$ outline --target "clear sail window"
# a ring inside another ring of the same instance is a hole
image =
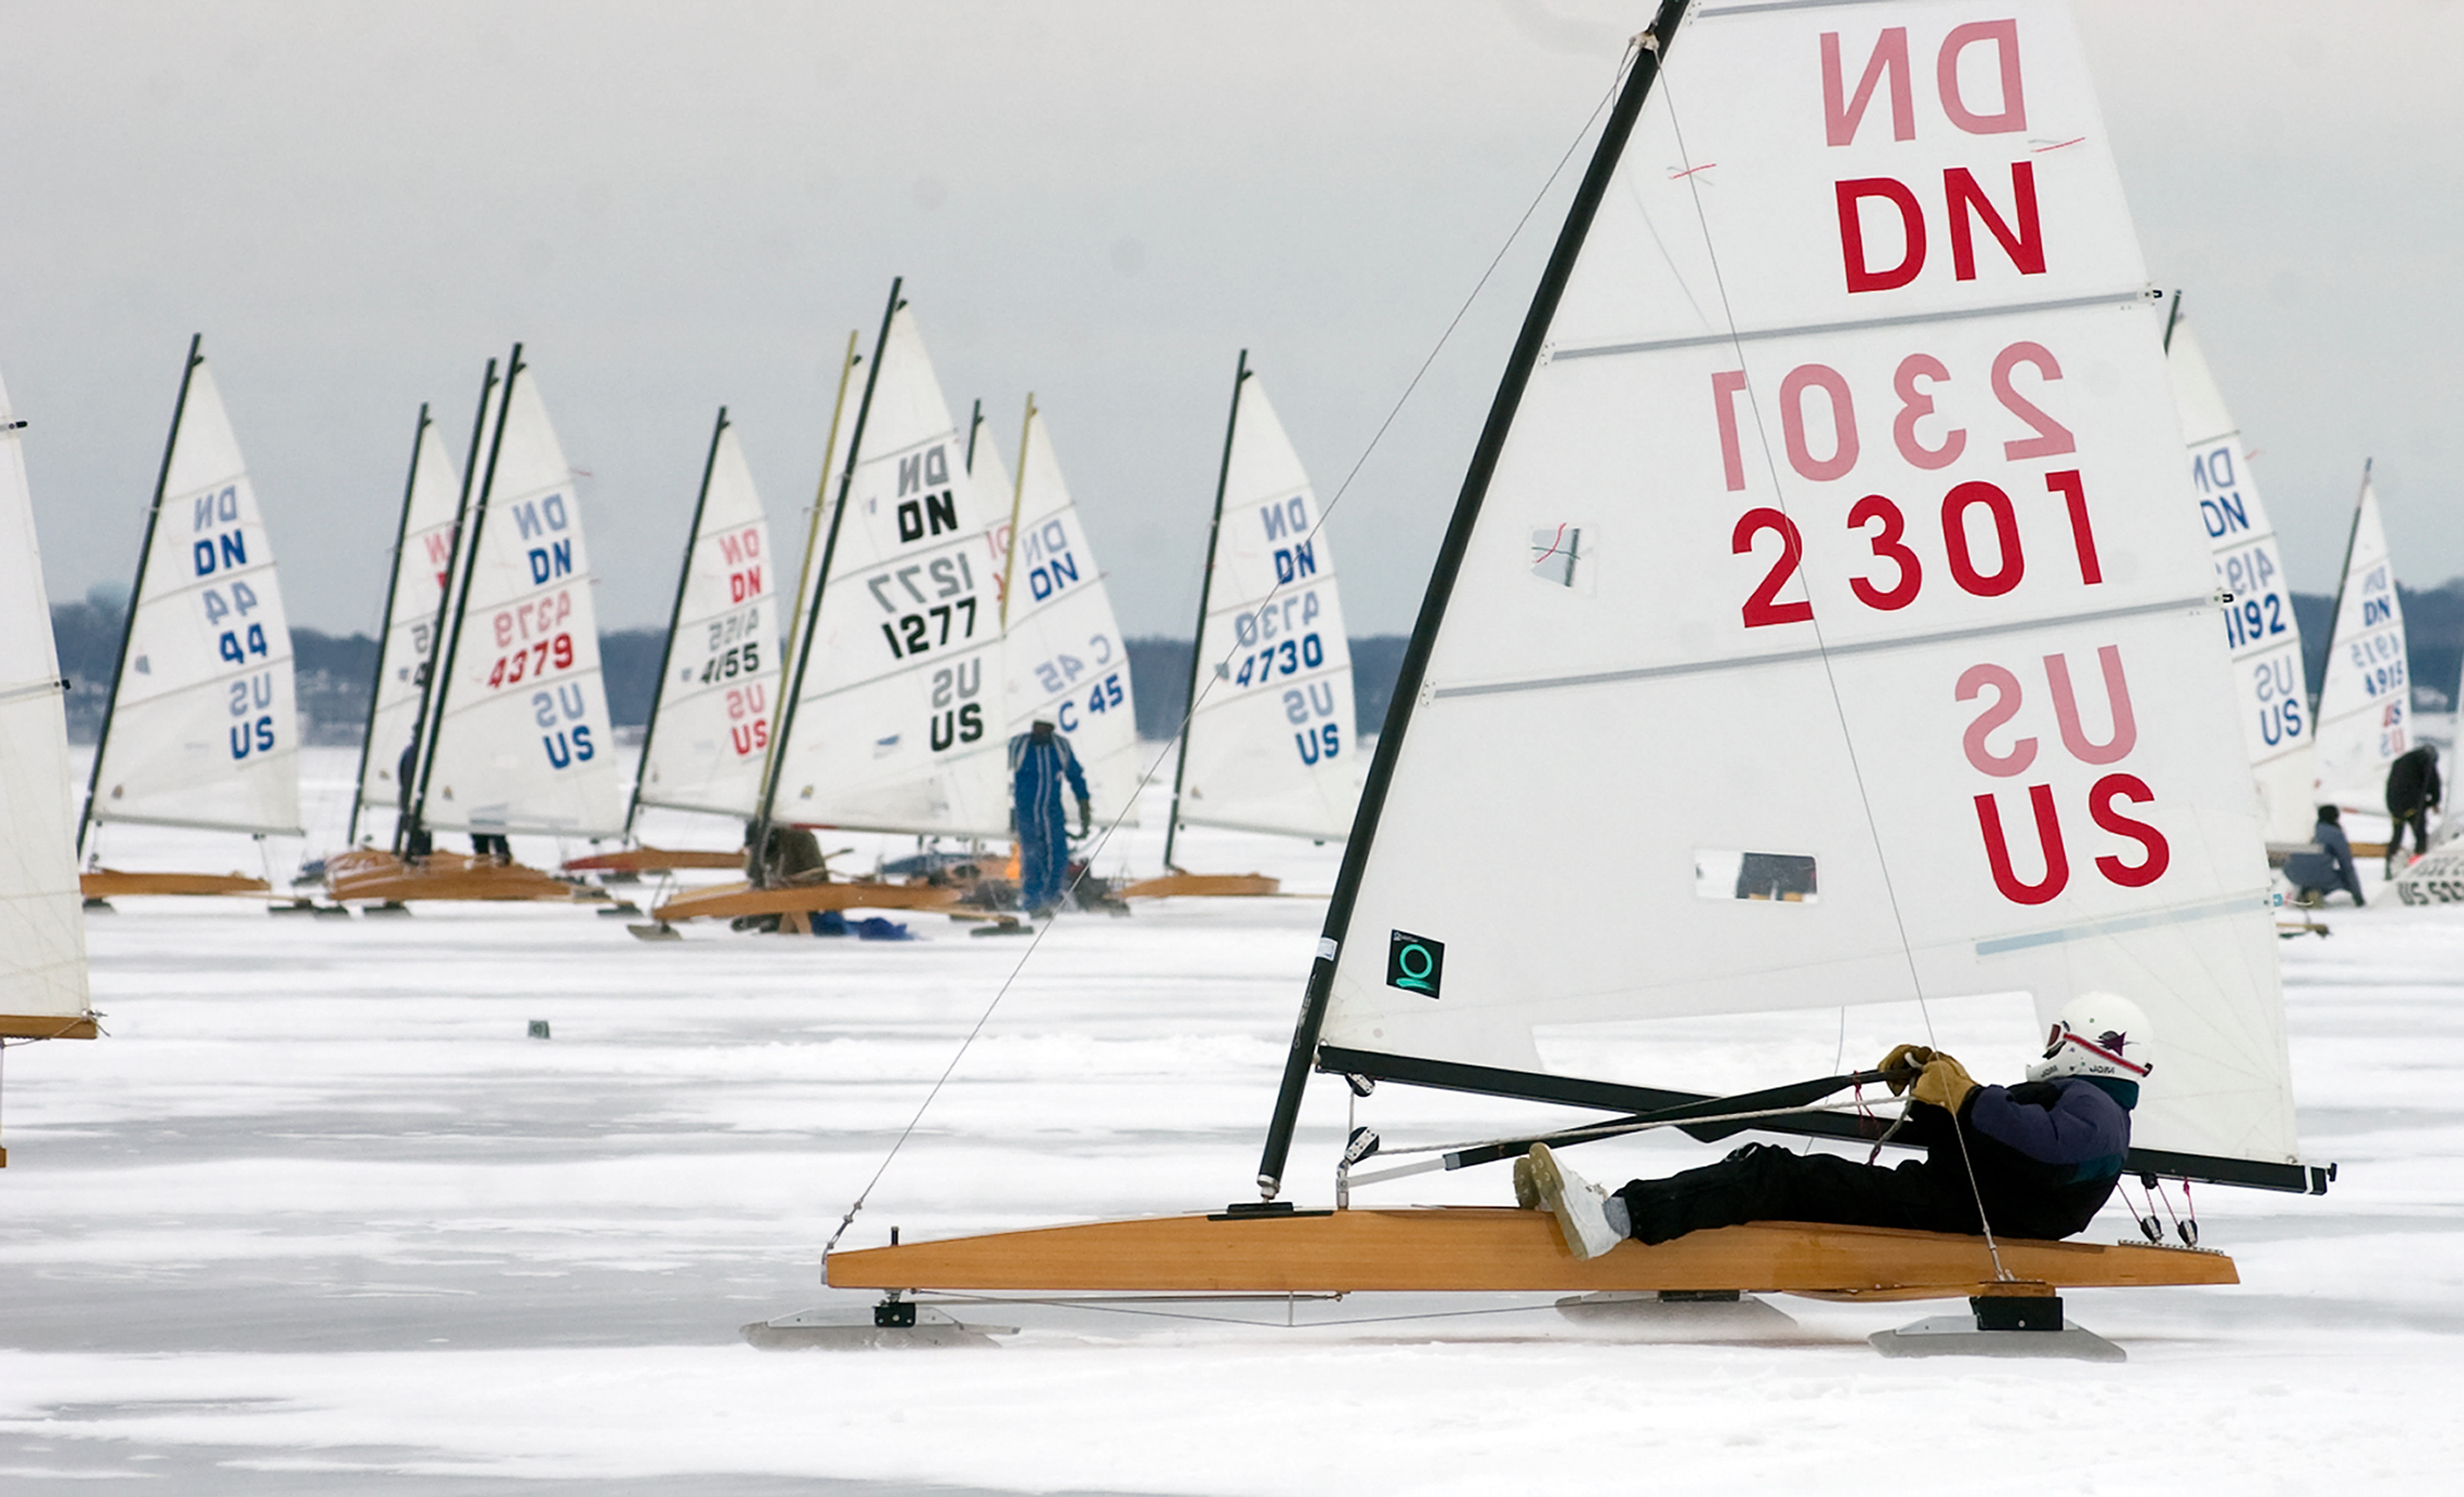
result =
[[[1695,850],[1695,888],[1699,898],[1807,903],[1818,902],[1815,860],[1812,855],[1716,849]]]
[[[1531,533],[1531,573],[1536,578],[1562,586],[1575,586],[1578,563],[1582,556],[1582,529],[1570,523],[1535,528]]]

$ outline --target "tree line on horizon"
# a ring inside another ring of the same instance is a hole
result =
[[[292,638],[303,741],[313,745],[356,746],[363,734],[377,643],[365,634],[337,635],[295,626]],[[124,623],[124,601],[113,590],[98,587],[84,599],[54,605],[51,612],[62,673],[70,685],[66,710],[72,742],[92,743],[99,734]],[[2464,576],[2427,589],[2398,588],[2406,624],[2416,706],[2425,711],[2448,711],[2464,663]],[[1150,637],[1127,639],[1139,733],[1150,740],[1175,736],[1186,704],[1193,642],[1186,639]],[[638,729],[646,723],[665,635],[658,627],[609,630],[602,634],[603,676],[613,719],[619,728]],[[1403,635],[1352,637],[1355,716],[1363,735],[1374,734],[1384,719],[1407,641]],[[2333,598],[2297,593],[2293,601],[2303,642],[2307,678],[2314,693],[2323,671]]]

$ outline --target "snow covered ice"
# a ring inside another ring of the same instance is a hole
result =
[[[2304,1150],[2343,1171],[2324,1200],[2201,1189],[2202,1242],[2236,1256],[2239,1288],[2072,1292],[2071,1317],[2128,1349],[2127,1365],[1878,1358],[1863,1335],[1955,1306],[1776,1302],[1806,1332],[1785,1345],[1641,1344],[1557,1314],[1550,1295],[1156,1307],[1151,1315],[1011,1305],[960,1316],[1022,1329],[990,1351],[764,1354],[737,1339],[742,1322],[871,1298],[818,1286],[818,1248],[1026,948],[912,915],[913,944],[759,938],[696,928],[681,943],[641,944],[586,908],[425,906],[409,920],[270,918],[250,901],[133,899],[90,922],[95,994],[109,1038],[10,1052],[0,1196],[0,1486],[12,1492],[93,1491],[95,1478],[152,1479],[178,1492],[986,1489],[1235,1493],[1529,1490],[1595,1460],[1598,1489],[1903,1491],[1925,1473],[2057,1492],[2435,1490],[2464,1460],[2464,1221],[2457,1165],[2464,1156],[2464,914],[2388,900],[2284,948]],[[1066,917],[1038,950],[847,1237],[849,1244],[1214,1205],[1245,1198],[1323,904],[1290,899],[1173,903],[1125,918]],[[1824,1073],[1843,1040],[1836,1013],[1735,1047],[1707,1025],[1662,1044],[1668,1085]],[[1530,1110],[1384,1087],[1361,1113],[1392,1140],[1477,1137]],[[1182,840],[1186,865],[1329,888],[1338,849],[1201,830]],[[113,826],[103,851],[116,866],[222,869],[253,859],[244,840]],[[1342,1087],[1321,1078],[1295,1151],[1291,1193],[1323,1206],[1345,1117]],[[1572,1155],[1595,1178],[1683,1167],[1712,1151],[1656,1135]],[[1502,1168],[1363,1189],[1361,1202],[1510,1200]],[[338,841],[351,756],[312,750],[304,761],[314,848]],[[1153,870],[1166,808],[1154,795],[1103,868]],[[1981,1077],[2014,1073],[2032,1035],[1959,1040]],[[645,830],[661,846],[716,846],[718,823],[658,818]],[[2137,1236],[2117,1203],[2089,1235]],[[517,840],[535,865],[560,849]]]

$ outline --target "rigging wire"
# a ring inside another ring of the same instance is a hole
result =
[[[1816,658],[1820,661],[1859,802],[1876,853],[1876,864],[1930,1047],[1936,1040],[1929,1007],[1880,829],[1824,633],[1820,614],[1812,605],[1812,587],[1807,586],[1807,621],[1815,630]],[[1749,365],[1702,199],[1698,174],[1684,143],[1679,108],[1665,70],[1658,79],[1700,231],[1734,355],[1743,368]],[[1954,1113],[1951,1130],[1978,1214],[1979,1224],[1998,1279],[2008,1282],[2013,1277],[2002,1263],[1966,1136]],[[1749,373],[1747,407],[1752,414],[1755,435],[1777,505],[1785,516],[1789,504]]]
[[[1313,540],[1357,477],[1558,179],[1616,97],[1638,52],[1631,42],[1608,89],[1530,201],[1332,495],[1322,505],[1309,535]],[[833,1251],[984,1027],[1039,950],[1058,917],[1035,929],[1032,937],[908,1121],[891,1144],[879,1165],[839,1221],[824,1247],[824,1258]],[[1064,892],[1073,898],[1142,793],[1155,782],[1170,750],[1168,740],[1114,816],[1086,848],[1081,870]],[[1204,685],[1185,705],[1175,737],[1186,734],[1200,705],[1223,673],[1207,672]],[[1288,584],[1280,581],[1254,606],[1261,609]],[[1193,652],[1203,645],[1201,619],[1199,639],[1193,641]],[[1229,666],[1229,652],[1217,664]]]

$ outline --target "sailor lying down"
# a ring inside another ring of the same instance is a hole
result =
[[[1897,1139],[1925,1147],[1926,1156],[1885,1167],[1754,1142],[1713,1164],[1660,1179],[1636,1179],[1611,1194],[1580,1178],[1539,1143],[1514,1164],[1514,1184],[1521,1206],[1553,1211],[1570,1251],[1584,1259],[1606,1253],[1624,1236],[1656,1244],[1700,1229],[1765,1221],[1856,1224],[1976,1235],[1988,1222],[1996,1234],[2055,1241],[2083,1229],[2107,1200],[2123,1167],[2140,1082],[2150,1070],[2151,1026],[2136,1005],[2112,994],[2083,994],[2064,1008],[2052,1028],[2047,1048],[2020,1086],[1978,1085],[1955,1058],[1917,1045],[1897,1046],[1877,1068],[1920,1068]]]

